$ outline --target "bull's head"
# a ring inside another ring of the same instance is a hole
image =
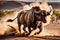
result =
[[[35,7],[33,7],[33,11],[34,15],[36,21],[43,21],[41,22],[46,23],[47,22],[46,17],[50,15],[51,11],[48,12],[44,10],[42,10],[37,6]]]
[[[40,17],[42,18],[40,18],[43,23],[47,23],[47,21],[46,17],[50,15],[51,11],[48,12],[44,10],[41,10],[40,14],[41,16]]]

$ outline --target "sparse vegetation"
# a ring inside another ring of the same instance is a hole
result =
[[[60,11],[56,10],[54,10],[53,13],[56,14],[60,14]]]
[[[52,24],[55,20],[56,23],[59,18],[60,20],[60,11],[56,10],[55,11],[54,9],[53,14],[51,17],[51,20]]]
[[[8,14],[10,14],[14,12],[13,10],[0,10],[0,17],[3,16],[4,16]]]
[[[53,13],[54,14],[56,15],[59,20],[60,18],[60,11],[56,10],[54,10]]]

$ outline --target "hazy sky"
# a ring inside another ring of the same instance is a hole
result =
[[[45,0],[48,2],[60,2],[60,0]],[[34,0],[19,0],[21,1],[32,2],[36,0]],[[41,1],[43,0],[39,0],[37,1]]]

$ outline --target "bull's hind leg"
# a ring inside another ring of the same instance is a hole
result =
[[[31,27],[29,25],[28,30],[30,32],[25,35],[28,36],[29,36],[31,32]]]
[[[21,34],[21,23],[18,23],[18,29],[20,32]]]
[[[20,29],[21,24],[18,24],[18,28],[16,29],[18,29],[16,35],[17,36],[21,36],[21,29],[20,31],[21,27]]]
[[[21,31],[20,30],[21,22],[20,24],[17,20],[18,24],[18,29],[17,27],[18,31],[17,30],[18,34],[17,32],[16,35],[20,35]]]
[[[28,26],[24,25],[23,29],[27,34],[26,27]]]
[[[27,34],[27,31],[25,30],[26,28],[25,26],[23,29]]]

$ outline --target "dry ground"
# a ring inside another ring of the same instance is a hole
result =
[[[3,36],[4,37],[0,36],[0,40],[60,40],[60,20],[58,20],[58,22],[51,23],[45,27],[45,33],[43,33],[45,36],[41,36],[39,35],[39,36],[34,36],[34,37],[17,37],[17,36]],[[45,34],[45,33],[47,33]]]

